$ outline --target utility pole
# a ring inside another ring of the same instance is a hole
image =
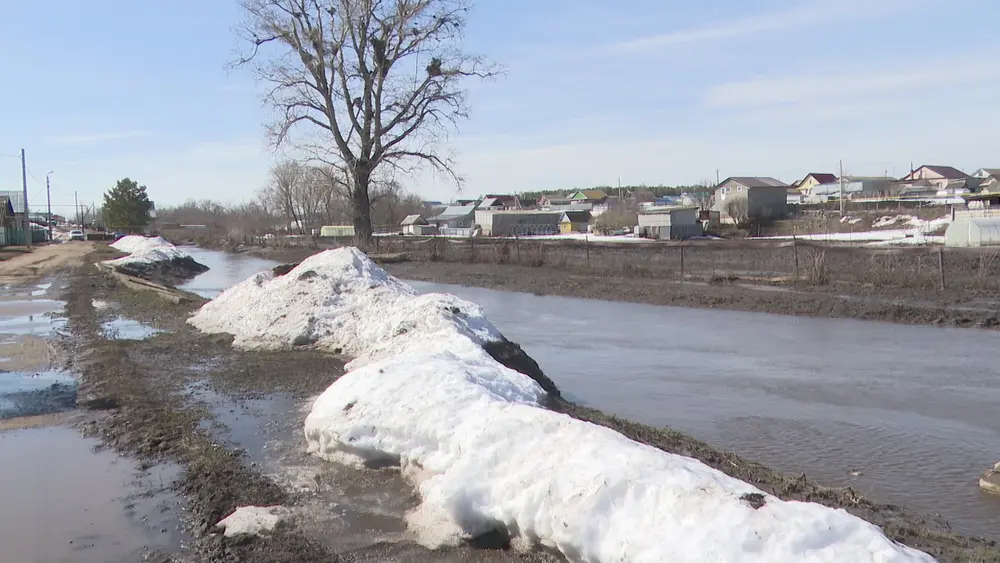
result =
[[[83,227],[81,222],[79,206],[78,199],[78,195],[76,191],[74,191],[74,200],[76,219],[76,223],[83,231]]]
[[[52,215],[51,202],[50,176],[54,171],[49,171],[46,175],[46,184],[47,206],[47,211],[49,239],[50,243],[53,239]]]
[[[716,185],[717,187],[720,183],[720,171],[717,167],[716,172]]]
[[[839,165],[839,179],[840,195],[839,199],[840,203],[840,214],[842,218],[845,212],[844,191],[844,185],[843,164],[841,159]]]
[[[23,197],[23,203],[24,213],[22,222],[26,240],[26,244],[28,248],[32,248],[32,241],[30,225],[28,201],[27,176],[25,149],[21,148],[22,177]]]
[[[620,177],[618,177],[618,196],[620,202],[622,198],[622,191]]]

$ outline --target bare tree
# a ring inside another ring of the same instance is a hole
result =
[[[252,64],[259,77],[272,87],[264,98],[279,114],[270,129],[275,145],[286,143],[295,134],[302,134],[296,144],[316,158],[346,171],[353,210],[353,220],[358,243],[365,245],[372,239],[370,186],[385,168],[409,172],[424,163],[460,182],[450,158],[439,153],[438,142],[468,114],[462,83],[468,77],[486,78],[496,74],[497,68],[460,49],[471,0],[243,0],[246,18],[240,34],[250,44],[251,52],[237,61],[237,65]],[[277,57],[261,61],[262,50],[275,47]]]
[[[734,221],[738,227],[743,227],[747,225],[749,220],[749,201],[748,197],[732,196],[725,202],[724,207],[725,211]]]

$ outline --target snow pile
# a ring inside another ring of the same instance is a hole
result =
[[[399,354],[414,347],[425,347],[432,339],[446,344],[454,351],[468,349],[479,350],[487,342],[503,340],[503,336],[486,318],[479,306],[451,295],[439,294],[418,295],[412,288],[388,274],[354,247],[327,251],[309,257],[283,276],[274,276],[271,271],[259,273],[225,291],[201,308],[188,322],[205,332],[234,334],[234,346],[246,349],[278,349],[307,344],[355,357],[354,364]]]
[[[325,459],[359,465],[385,461],[398,463],[423,500],[406,518],[424,545],[435,547],[456,543],[497,529],[510,534],[517,545],[554,547],[573,561],[691,562],[932,562],[929,556],[891,542],[876,527],[849,514],[810,503],[782,501],[692,459],[667,453],[632,441],[617,433],[540,407],[547,395],[535,381],[494,361],[481,344],[503,338],[475,305],[447,295],[422,295],[384,272],[357,249],[340,249],[314,255],[283,276],[261,273],[229,289],[194,315],[189,322],[205,331],[234,333],[238,347],[275,348],[308,342],[356,356],[343,375],[316,400],[304,424],[309,451]]]
[[[189,258],[188,254],[178,249],[171,243],[161,237],[146,237],[138,235],[128,235],[109,245],[113,248],[130,254],[128,256],[103,262],[104,263],[117,266],[142,265],[154,264],[160,262],[167,262],[177,259]]]
[[[863,219],[850,216],[846,215],[841,218],[839,222],[842,224],[846,223],[853,225],[859,223]]]
[[[232,537],[242,535],[260,535],[272,531],[280,524],[289,518],[289,510],[280,506],[263,507],[247,506],[237,508],[234,512],[219,522],[216,526],[224,529],[224,537]]]

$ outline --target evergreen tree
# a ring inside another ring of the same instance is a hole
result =
[[[148,198],[146,185],[141,186],[135,181],[127,178],[118,181],[115,187],[104,194],[104,200],[103,213],[106,226],[116,228],[131,230],[139,230],[147,225],[150,219],[150,213],[154,206],[153,202]]]

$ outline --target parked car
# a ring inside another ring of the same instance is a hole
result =
[[[70,230],[70,240],[75,241],[77,240],[82,241],[86,240],[85,233],[81,230]]]
[[[113,234],[112,232],[113,242],[117,241],[127,235],[127,233],[123,232],[114,232]]]

